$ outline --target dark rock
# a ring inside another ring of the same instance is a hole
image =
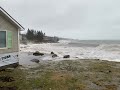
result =
[[[70,55],[66,55],[62,58],[70,58]]]
[[[13,77],[6,76],[2,76],[1,78],[0,76],[0,81],[5,82],[10,82],[15,81]]]
[[[58,57],[57,54],[53,54],[52,56],[53,58]]]
[[[37,63],[41,62],[37,59],[33,59],[30,61]]]
[[[3,86],[3,88],[1,85],[0,90],[18,90],[18,88],[16,87],[7,87]]]
[[[78,58],[80,57],[76,57],[74,58]]]
[[[109,70],[109,74],[110,73],[113,71]]]
[[[51,54],[54,54],[54,52],[51,52]]]
[[[38,52],[40,51],[36,51],[36,52],[32,54],[35,56],[43,56],[45,54],[43,53]]]
[[[108,69],[108,73],[111,73],[113,71],[109,70]]]

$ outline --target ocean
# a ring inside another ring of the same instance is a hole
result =
[[[69,59],[76,59],[77,56],[77,59],[98,59],[102,60],[115,61],[120,62],[120,41],[118,40],[60,40],[59,43],[49,43],[35,44],[21,45],[21,51],[24,52],[33,52],[38,51],[43,52],[49,54],[51,53],[49,52],[53,52],[57,54],[58,56],[58,58],[56,58],[53,60],[59,60],[63,60],[63,56],[66,55],[70,55],[71,58]],[[54,59],[52,58],[53,57],[44,57],[46,58],[41,58],[41,60],[52,60]]]
[[[120,44],[120,40],[71,40],[68,44],[68,46],[77,47],[96,47],[104,44],[109,45],[114,45],[112,44],[116,45]]]

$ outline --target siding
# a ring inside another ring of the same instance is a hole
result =
[[[14,52],[18,52],[19,50],[18,40],[18,36],[19,32],[18,34],[18,29],[11,23],[5,18],[4,17],[0,15],[0,31],[5,30],[13,31],[12,32],[12,48],[10,49],[0,49],[0,54],[10,53]]]

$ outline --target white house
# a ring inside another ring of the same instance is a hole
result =
[[[15,66],[19,64],[19,32],[22,30],[24,30],[24,27],[22,26],[13,18],[1,7],[0,8],[0,68],[5,68],[11,66]]]

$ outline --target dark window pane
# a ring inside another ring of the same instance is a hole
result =
[[[6,47],[6,31],[0,31],[0,48],[2,48]]]

